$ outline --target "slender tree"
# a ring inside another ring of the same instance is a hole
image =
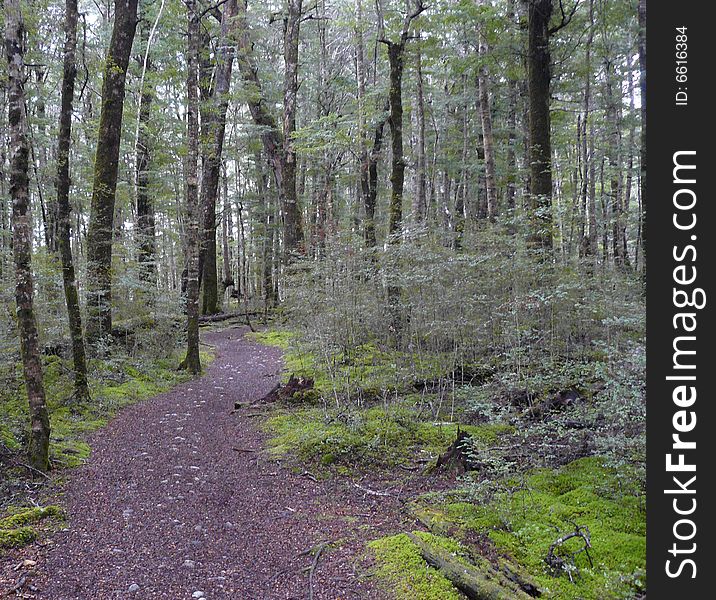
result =
[[[186,0],[188,19],[187,56],[187,119],[186,198],[187,228],[186,238],[187,283],[186,298],[187,328],[187,354],[181,366],[194,374],[201,373],[201,366],[199,350],[199,256],[200,236],[199,232],[198,149],[199,128],[198,119],[199,108],[198,81],[200,37],[200,16],[197,11],[196,0]]]
[[[201,272],[200,277],[203,291],[202,314],[213,314],[219,312],[218,276],[217,271],[217,227],[216,210],[226,125],[226,117],[229,101],[229,93],[235,50],[233,31],[236,24],[237,0],[228,0],[222,13],[221,26],[216,55],[213,82],[213,88],[204,103],[210,105],[203,111],[202,128],[202,138],[205,142],[205,150],[202,162],[201,191],[200,203],[202,214]]]
[[[127,69],[137,24],[137,0],[115,0],[114,23],[109,47],[105,62],[100,118],[94,167],[94,176],[89,226],[87,233],[87,308],[88,312],[87,333],[87,342],[94,347],[101,337],[111,334],[112,326],[112,248],[114,231],[115,198],[118,173],[120,144]]]
[[[71,183],[69,163],[74,92],[76,76],[76,56],[78,9],[78,0],[66,0],[64,61],[61,94],[61,104],[58,139],[56,187],[58,214],[57,239],[62,268],[63,282],[68,318],[74,369],[75,397],[79,400],[89,399],[89,394],[85,350],[81,313],[71,245],[71,229],[70,225],[71,213],[69,194]]]
[[[27,136],[24,83],[25,78],[24,49],[25,28],[19,0],[5,0],[5,44],[8,63],[8,122],[10,141],[10,194],[12,201],[12,238],[16,285],[15,292],[22,361],[30,412],[30,432],[28,448],[29,462],[34,469],[44,472],[49,468],[49,447],[50,425],[46,404],[36,322],[33,303],[33,280],[31,260],[32,248],[32,232],[30,208],[29,175],[29,161],[30,149]]]
[[[383,36],[380,41],[387,46],[390,69],[389,86],[389,116],[388,120],[391,130],[391,139],[392,159],[390,180],[391,184],[391,194],[389,214],[389,233],[396,242],[402,229],[402,210],[405,169],[405,160],[403,152],[403,119],[402,84],[404,65],[404,51],[409,38],[412,21],[418,17],[425,9],[422,0],[417,0],[414,9],[406,14],[398,41],[393,41]]]

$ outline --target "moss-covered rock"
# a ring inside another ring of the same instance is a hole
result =
[[[45,507],[37,507],[18,509],[0,520],[0,548],[5,548],[20,547],[30,543],[37,538],[37,531],[31,525],[46,519],[51,518],[60,519],[64,518],[64,513],[60,507],[54,505],[50,505]]]

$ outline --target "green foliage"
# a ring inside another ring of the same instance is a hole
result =
[[[416,545],[404,533],[383,538],[369,542],[368,546],[373,552],[377,565],[376,573],[397,600],[459,600],[463,597],[439,571],[426,565]],[[463,551],[458,543],[451,539],[420,532],[413,532],[425,541],[458,555]]]

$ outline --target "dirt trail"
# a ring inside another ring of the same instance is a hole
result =
[[[245,328],[235,328],[206,334],[203,339],[215,347],[218,355],[201,379],[183,384],[167,393],[124,410],[91,440],[93,451],[88,464],[70,474],[65,500],[69,515],[67,530],[54,535],[47,546],[28,551],[39,562],[33,582],[39,598],[95,600],[159,598],[177,600],[196,598],[245,600],[310,598],[310,586],[315,599],[382,598],[369,578],[361,577],[355,558],[363,552],[365,540],[400,527],[398,505],[394,499],[367,494],[348,481],[315,482],[278,464],[261,453],[241,450],[261,450],[263,437],[249,408],[230,414],[235,401],[247,402],[262,396],[274,386],[280,373],[280,351],[244,339]],[[327,541],[336,545],[326,546],[315,563],[315,555],[301,553]]]

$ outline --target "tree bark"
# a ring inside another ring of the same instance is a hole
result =
[[[246,20],[246,0],[239,0],[237,22],[238,33],[237,38],[238,47],[237,62],[247,93],[247,102],[254,124],[262,128],[261,138],[265,153],[272,170],[279,197],[279,203],[284,216],[284,260],[287,260],[291,253],[300,250],[298,244],[303,238],[299,209],[294,200],[287,197],[286,186],[286,162],[285,149],[293,146],[286,146],[282,134],[278,128],[276,120],[267,106],[263,94],[257,68],[252,63],[252,44]],[[296,36],[295,74],[297,78],[298,40]],[[287,73],[284,82],[291,84],[293,76]],[[292,35],[298,35],[298,30],[296,26],[290,30]],[[293,168],[293,188],[295,189],[295,168]],[[294,61],[293,54],[288,61]],[[290,37],[286,32],[285,39]],[[292,193],[289,189],[288,197]],[[289,179],[291,170],[289,166]],[[290,189],[292,184],[288,182]]]
[[[478,73],[479,105],[483,137],[485,173],[485,185],[487,205],[487,217],[490,221],[494,221],[498,214],[498,204],[495,161],[494,140],[492,126],[491,108],[488,73],[485,62],[488,50],[481,24],[479,34],[478,52],[480,60],[480,64]]]
[[[94,177],[89,227],[87,234],[87,308],[88,312],[87,333],[88,344],[96,346],[101,337],[110,335],[112,327],[111,293],[112,279],[112,248],[114,225],[115,199],[127,69],[137,22],[137,0],[115,0],[115,17],[111,40],[105,63],[101,109],[94,169]]]
[[[551,206],[552,188],[550,98],[551,64],[549,41],[549,24],[552,13],[552,0],[529,0],[528,9],[528,51],[527,56],[528,72],[529,123],[530,145],[530,181],[531,223],[530,244],[537,249],[548,250],[552,248],[552,223]]]
[[[187,328],[187,354],[181,366],[194,374],[202,372],[199,352],[199,253],[200,249],[199,224],[198,171],[198,139],[199,135],[198,116],[199,107],[198,86],[200,32],[200,18],[197,12],[196,0],[187,0],[188,26],[187,61],[187,159],[186,167],[187,187],[187,292],[186,296]]]
[[[141,31],[141,37],[146,55],[140,57],[143,74],[142,78],[143,86],[140,92],[140,100],[136,146],[136,200],[139,276],[141,281],[152,291],[148,295],[147,300],[151,303],[154,295],[153,290],[156,286],[156,276],[155,219],[154,204],[152,196],[149,192],[151,152],[151,136],[149,130],[151,107],[154,94],[152,85],[147,83],[144,79],[145,75],[154,71],[154,66],[149,55],[150,34],[151,28],[149,22],[144,22]]]
[[[24,45],[25,29],[19,0],[5,0],[5,45],[8,64],[8,123],[11,153],[10,162],[10,195],[12,199],[12,232],[13,256],[15,265],[17,316],[25,384],[28,396],[31,429],[28,446],[29,463],[33,468],[43,472],[49,469],[49,447],[50,425],[46,404],[38,339],[38,334],[33,305],[33,280],[31,260],[32,246],[32,234],[29,186],[29,159],[30,151],[27,136],[27,116],[25,110],[24,75]]]
[[[402,40],[398,43],[387,41],[390,70],[390,82],[389,95],[390,115],[388,120],[391,130],[391,139],[392,159],[390,180],[391,184],[391,193],[389,213],[389,233],[392,242],[399,242],[402,229],[402,210],[405,164],[403,153],[403,118],[402,95],[403,55],[406,41]]]
[[[209,104],[204,113],[207,118],[202,120],[202,138],[208,141],[202,163],[201,194],[202,220],[203,224],[202,231],[201,259],[202,271],[200,277],[203,291],[202,314],[214,314],[220,311],[218,288],[216,235],[217,231],[216,208],[228,106],[230,84],[235,51],[233,39],[233,31],[236,24],[237,0],[227,0],[221,20],[221,31],[218,43],[214,76],[214,89],[208,100]]]
[[[66,0],[64,60],[58,140],[56,188],[58,213],[57,239],[62,268],[63,284],[68,317],[74,370],[75,398],[81,401],[89,398],[86,361],[82,322],[71,244],[71,231],[70,227],[71,209],[69,199],[69,194],[71,183],[69,161],[74,92],[76,73],[76,51],[78,12],[78,0]]]
[[[597,249],[597,241],[595,199],[589,195],[591,175],[590,166],[593,157],[589,151],[590,147],[588,140],[591,139],[591,131],[589,127],[591,108],[591,52],[594,35],[594,0],[590,0],[589,7],[589,33],[586,41],[585,54],[585,73],[583,105],[583,116],[581,122],[580,149],[582,170],[581,185],[581,203],[584,208],[585,214],[584,220],[588,226],[582,226],[581,252],[584,257],[595,256]]]
[[[293,138],[296,128],[296,118],[298,83],[298,70],[300,25],[302,16],[302,0],[287,0],[287,11],[284,17],[284,60],[285,64],[284,87],[283,135],[284,189],[284,201],[283,206],[284,216],[284,249],[288,260],[294,253],[303,253],[303,233],[301,213],[299,208],[296,185],[296,176],[297,172],[296,155]]]
[[[425,118],[425,107],[421,52],[420,46],[418,44],[416,64],[417,94],[417,157],[416,190],[413,208],[414,218],[417,223],[421,223],[425,220],[427,208],[426,201],[426,160],[425,139],[426,135]]]

